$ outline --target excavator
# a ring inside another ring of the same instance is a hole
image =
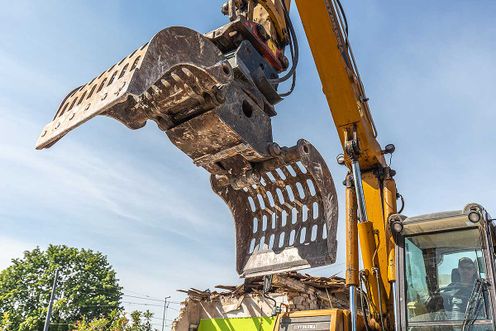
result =
[[[52,121],[44,127],[36,145],[37,149],[49,148],[69,132],[97,115],[104,115],[116,119],[131,129],[140,129],[151,119],[165,133],[172,143],[210,173],[212,190],[225,201],[233,215],[236,239],[236,270],[242,278],[261,276],[269,280],[273,274],[333,264],[336,260],[338,211],[336,190],[333,179],[324,159],[311,143],[301,138],[293,147],[280,146],[273,140],[271,122],[276,119],[276,105],[291,94],[295,86],[299,54],[299,44],[290,15],[291,0],[229,0],[220,7],[228,23],[208,33],[200,33],[184,27],[170,27],[159,32],[151,40],[87,83],[71,91],[62,102]],[[349,307],[319,311],[280,311],[275,330],[495,330],[496,302],[495,271],[495,221],[481,205],[471,203],[457,211],[436,213],[412,217],[402,215],[396,201],[404,201],[396,189],[395,172],[386,161],[386,156],[396,151],[394,145],[381,146],[349,41],[347,19],[340,0],[295,0],[343,151],[336,160],[349,170],[345,179],[346,267],[345,280],[349,295]],[[290,90],[281,91],[284,82]]]

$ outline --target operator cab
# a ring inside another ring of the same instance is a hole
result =
[[[488,214],[479,204],[469,204],[461,211],[439,213],[409,218],[394,214],[390,219],[391,229],[397,245],[397,266],[398,300],[399,304],[397,310],[398,322],[402,330],[496,330],[494,324],[496,292],[494,288],[495,262],[495,229]]]

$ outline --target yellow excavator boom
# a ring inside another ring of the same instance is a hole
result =
[[[386,164],[384,154],[392,152],[393,148],[388,146],[388,150],[383,150],[377,139],[377,134],[369,108],[366,95],[355,63],[348,37],[346,17],[339,2],[334,0],[295,0],[321,81],[322,85],[345,155],[344,162],[348,167],[352,176],[347,182],[347,201],[346,220],[347,264],[346,271],[347,285],[351,287],[350,296],[354,288],[359,286],[357,241],[359,242],[364,266],[363,277],[367,283],[371,311],[374,316],[371,324],[377,326],[394,322],[392,287],[395,281],[395,272],[394,245],[388,230],[387,221],[390,215],[396,213],[396,186],[393,178],[394,172]],[[362,183],[353,183],[354,178]]]

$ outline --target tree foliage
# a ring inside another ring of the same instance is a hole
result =
[[[115,311],[108,318],[104,317],[99,318],[89,321],[85,318],[84,318],[76,323],[72,331],[121,331],[125,330],[128,326],[128,320],[122,313]]]
[[[114,321],[121,311],[120,302],[122,294],[115,272],[103,254],[90,250],[50,245],[46,251],[37,248],[31,251],[25,251],[23,258],[12,260],[13,265],[0,272],[0,328],[4,330],[23,331],[42,330],[47,310],[56,269],[60,269],[57,283],[56,300],[53,307],[52,320],[53,325],[49,330],[69,330],[76,321],[106,319]]]
[[[101,318],[90,321],[83,320],[77,323],[73,331],[156,331],[152,326],[153,313],[148,310],[144,312],[138,311],[134,311],[130,314],[131,320],[129,320],[123,315],[115,315],[110,318]]]

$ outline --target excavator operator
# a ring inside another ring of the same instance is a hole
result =
[[[464,257],[459,260],[457,269],[460,277],[459,282],[460,286],[468,287],[472,287],[474,283],[476,276],[476,266],[474,262],[468,257]]]
[[[443,291],[444,306],[446,310],[454,312],[465,312],[469,298],[473,289],[474,284],[477,277],[476,266],[472,259],[468,257],[461,257],[458,262],[458,268],[452,269],[452,282]]]
[[[472,259],[468,257],[461,257],[458,262],[458,267],[453,269],[451,272],[451,283],[445,287],[440,289],[437,295],[433,296],[428,303],[426,307],[428,311],[433,313],[437,312],[441,312],[443,317],[452,320],[459,320],[463,319],[471,293],[472,293],[477,275],[476,265]],[[446,312],[449,315],[445,316]]]

